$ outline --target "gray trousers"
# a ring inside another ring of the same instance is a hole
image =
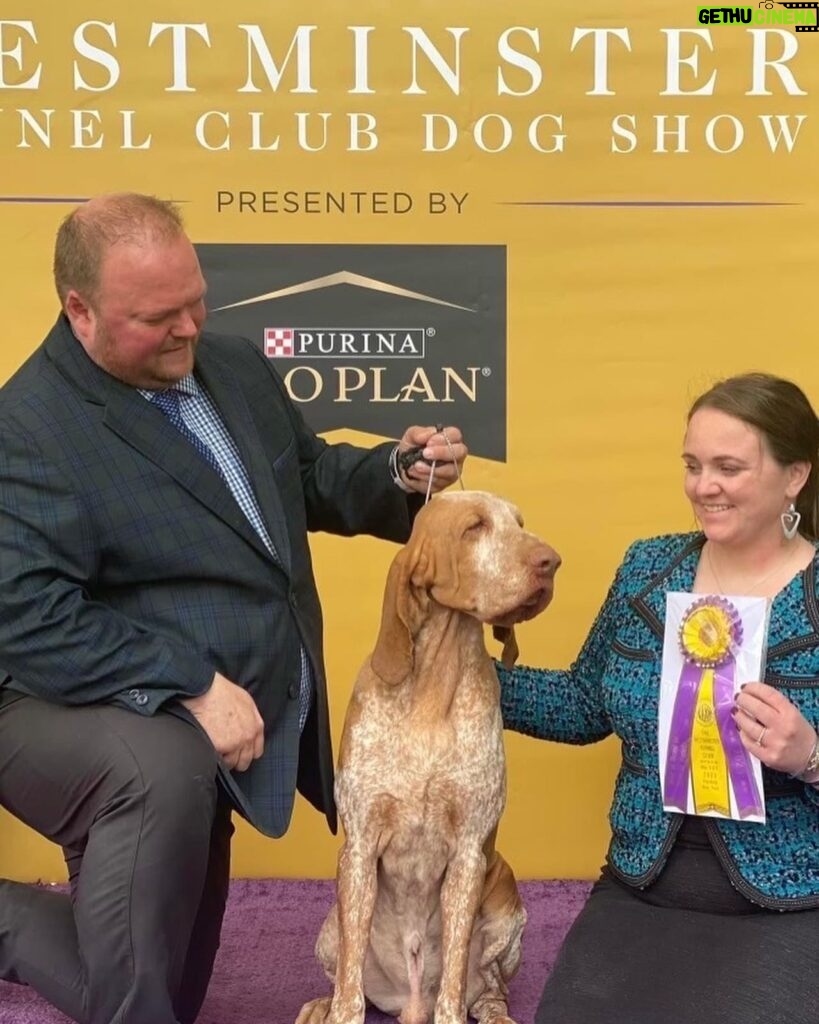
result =
[[[70,894],[0,879],[0,979],[27,984],[71,1018],[83,1024],[192,1024],[200,1009],[212,971],[228,889],[231,824],[230,807],[216,787],[217,754],[203,733],[178,718],[161,712],[150,718],[111,706],[64,707],[0,690],[0,806],[63,848],[70,878]]]

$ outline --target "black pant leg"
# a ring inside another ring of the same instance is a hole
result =
[[[173,716],[161,713],[149,718],[117,708],[102,706],[67,708],[25,697],[0,709],[0,804],[40,833],[83,856],[72,898],[13,883],[0,882],[0,977],[27,982],[51,1002],[82,1024],[177,1024],[172,1002],[179,996],[209,864],[216,800],[216,755],[204,734]]]
[[[194,1024],[205,998],[219,944],[223,918],[229,890],[230,846],[234,828],[231,818],[232,805],[226,795],[220,791],[212,831],[207,872],[200,902],[187,953],[182,980],[174,1006],[179,1024]]]
[[[197,1018],[206,996],[220,942],[221,931],[229,890],[231,839],[235,830],[232,820],[232,804],[224,792],[220,791],[213,825],[206,878],[188,949],[182,981],[173,1005],[179,1024],[192,1024]],[[75,894],[84,850],[65,847],[63,851],[68,872],[71,891]],[[73,915],[70,923],[73,929]]]

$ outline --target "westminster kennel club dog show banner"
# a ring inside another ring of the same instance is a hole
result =
[[[0,379],[6,380],[39,345],[59,311],[50,274],[55,230],[76,204],[98,193],[134,189],[178,202],[208,282],[208,328],[248,337],[272,363],[307,423],[330,440],[368,445],[400,436],[410,424],[456,424],[469,444],[464,485],[506,497],[522,510],[528,528],[558,548],[564,560],[551,608],[516,633],[522,663],[562,666],[573,659],[628,543],[636,537],[694,528],[681,488],[680,440],[690,399],[718,377],[756,368],[797,380],[819,402],[813,321],[819,212],[819,42],[816,4],[763,2],[741,7],[705,6],[683,0],[496,4],[451,0],[271,3],[266,0],[144,0],[137,4],[7,0],[0,14],[0,264],[7,323],[0,355]],[[621,752],[611,740],[584,752],[507,735],[508,800],[498,839],[518,878],[590,878],[602,862],[608,833],[606,811]],[[360,664],[374,645],[391,544],[315,535],[310,540],[325,617],[325,647],[335,738]],[[232,866],[237,876],[333,876],[338,845],[321,816],[299,802],[288,836],[271,844],[241,823]],[[62,879],[58,853],[3,815],[0,877]],[[701,800],[731,815],[765,815],[753,796],[753,767]],[[672,690],[665,732],[702,745],[695,704],[674,721]],[[690,760],[669,768],[669,783],[695,802]],[[677,647],[671,682],[694,693]]]

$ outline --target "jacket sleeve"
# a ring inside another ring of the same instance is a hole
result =
[[[214,668],[188,649],[146,628],[91,597],[101,558],[87,501],[74,492],[58,468],[45,459],[35,444],[12,422],[3,424],[0,434],[0,685],[13,679],[13,687],[60,704],[116,703],[143,714],[152,714],[169,697],[204,693],[213,678]]]
[[[574,744],[584,744],[600,741],[613,731],[603,699],[602,680],[618,623],[625,609],[624,583],[635,546],[631,547],[618,570],[603,604],[577,658],[568,670],[539,669],[519,665],[510,669],[498,664],[497,669],[501,687],[501,709],[505,727],[533,737]]]
[[[366,534],[400,543],[408,539],[415,514],[423,504],[423,497],[416,493],[408,494],[395,485],[389,472],[389,456],[396,442],[387,442],[370,449],[343,443],[329,444],[310,429],[288,395],[281,377],[255,345],[250,348],[270,376],[281,397],[296,439],[308,529],[347,536]]]

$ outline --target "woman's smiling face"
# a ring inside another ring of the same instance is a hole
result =
[[[685,467],[685,492],[709,541],[730,546],[748,546],[766,538],[781,537],[780,517],[796,494],[794,466],[782,466],[774,459],[762,434],[742,420],[715,409],[703,407],[691,416],[685,438],[683,456]]]

